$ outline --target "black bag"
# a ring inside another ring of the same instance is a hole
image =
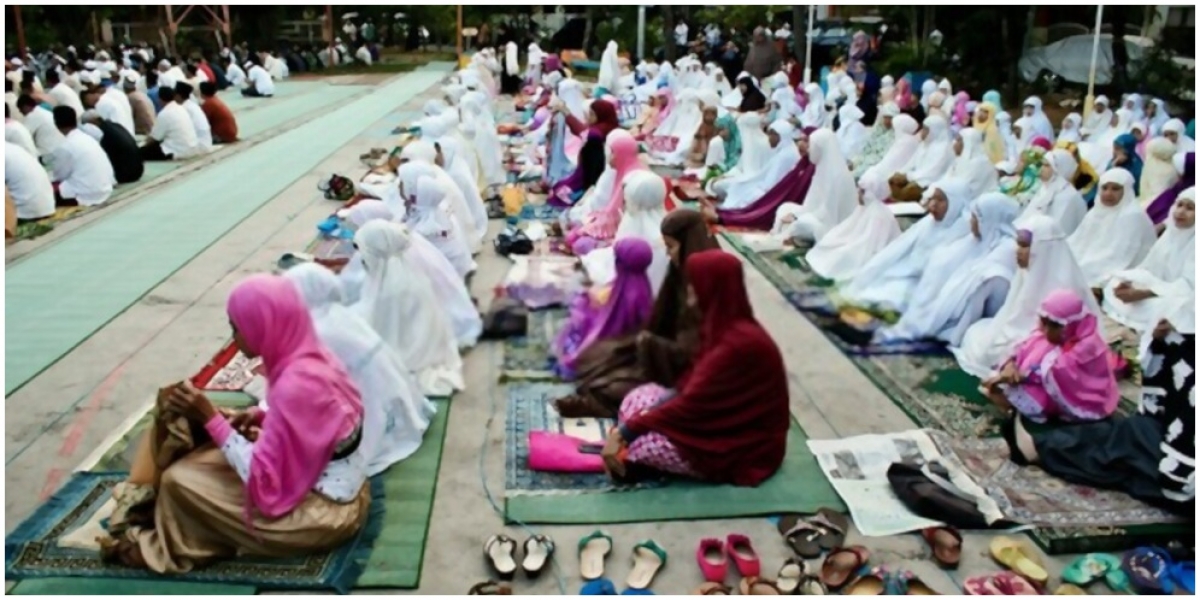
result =
[[[888,468],[887,477],[894,492],[910,511],[919,516],[938,521],[960,529],[977,529],[1010,528],[1017,525],[1004,519],[989,525],[984,516],[977,508],[974,502],[951,492],[932,480],[922,472],[921,466],[905,463],[894,463]],[[941,467],[935,463],[932,467],[936,469]]]
[[[509,297],[499,297],[494,299],[483,319],[484,326],[481,339],[490,340],[496,340],[526,336],[528,327],[528,308],[523,304]]]
[[[495,251],[502,256],[517,255],[527,255],[532,253],[534,248],[534,244],[520,228],[509,227],[498,234],[494,242]]]
[[[344,176],[335,174],[318,184],[318,189],[323,192],[325,199],[343,202],[347,201],[353,198],[355,194],[355,186],[352,180]]]

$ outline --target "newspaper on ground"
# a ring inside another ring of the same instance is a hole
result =
[[[941,459],[941,455],[936,445],[921,429],[893,434],[859,436],[835,440],[809,440],[808,445],[828,479],[846,504],[857,528],[862,535],[870,537],[889,536],[941,525],[939,521],[930,520],[912,513],[894,493],[887,477],[887,471],[892,464],[899,462],[922,465]]]

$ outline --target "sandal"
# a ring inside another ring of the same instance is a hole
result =
[[[635,545],[633,549],[633,561],[634,565],[626,580],[627,587],[633,589],[644,589],[648,588],[656,575],[665,565],[667,561],[667,552],[653,540],[646,540]]]
[[[790,558],[783,564],[778,573],[776,583],[776,587],[783,595],[794,595],[799,593],[801,584],[805,579],[807,575],[806,570],[806,564],[802,561],[794,558]]]
[[[992,582],[996,589],[998,589],[1001,595],[1040,595],[1039,589],[1035,583],[1015,572],[1000,572],[991,577]]]
[[[962,535],[957,529],[947,526],[931,527],[921,530],[921,534],[931,549],[934,561],[941,567],[947,569],[956,569],[959,565],[961,559],[962,543]]]
[[[578,547],[580,566],[580,572],[583,579],[588,580],[594,580],[602,577],[605,570],[605,560],[612,550],[612,538],[604,532],[598,530],[579,540]]]
[[[491,536],[485,543],[484,551],[492,567],[503,580],[507,581],[512,579],[517,569],[517,565],[514,556],[516,545],[514,540],[503,534]]]
[[[530,537],[524,542],[523,547],[525,556],[521,566],[529,578],[537,578],[552,556],[555,549],[555,544],[549,537],[542,535],[535,535]]]
[[[902,583],[907,595],[943,595],[935,591],[922,580],[910,571],[906,571],[901,574],[902,579]]]
[[[1044,586],[1049,578],[1049,574],[1044,567],[1040,558],[1036,553],[1028,549],[1019,540],[1002,536],[993,539],[989,546],[990,554],[996,562],[1006,567],[1013,572],[1040,586]]]
[[[993,580],[993,575],[980,575],[966,578],[963,583],[963,590],[966,595],[1004,595],[1004,593],[998,588]]]
[[[852,546],[833,550],[826,558],[821,567],[820,578],[823,584],[830,590],[835,590],[843,587],[868,564],[870,553],[864,546]]]
[[[746,577],[756,577],[760,575],[761,569],[761,562],[748,537],[741,534],[729,534],[726,541],[726,551],[733,561],[740,574]]]
[[[821,580],[816,575],[805,575],[802,578],[798,587],[798,593],[801,595],[829,595],[829,590]]]
[[[1122,569],[1129,577],[1134,591],[1140,595],[1150,595],[1173,594],[1175,587],[1169,572],[1171,561],[1169,555],[1162,549],[1150,547],[1140,547],[1126,553],[1122,558]]]
[[[732,595],[732,589],[729,587],[721,583],[711,582],[706,582],[695,589],[691,595]]]
[[[719,583],[725,580],[728,570],[728,557],[724,543],[718,539],[706,538],[699,543],[697,550],[697,560],[700,569],[706,581]]]
[[[863,575],[859,576],[843,590],[842,595],[887,595],[888,583],[885,578],[885,573],[874,570]]]
[[[1109,554],[1095,553],[1089,553],[1077,559],[1071,563],[1062,571],[1061,579],[1065,582],[1079,586],[1087,586],[1106,576],[1111,569],[1120,569],[1121,559]]]
[[[1053,595],[1088,595],[1088,592],[1082,588],[1074,584],[1068,583],[1063,583],[1053,593]]]
[[[742,578],[739,584],[739,590],[741,595],[781,595],[780,592],[773,583],[755,576],[751,576]]]
[[[506,583],[500,583],[493,580],[479,583],[470,588],[468,595],[512,595],[512,589],[510,585]]]
[[[1176,585],[1191,594],[1195,594],[1195,563],[1191,560],[1177,562],[1170,566],[1169,571],[1172,579]]]
[[[788,546],[799,556],[806,558],[815,558],[820,556],[822,550],[818,541],[824,532],[820,527],[808,521],[801,515],[783,515],[778,524],[778,528]]]
[[[810,521],[825,531],[817,541],[823,550],[830,550],[841,547],[844,543],[849,524],[849,520],[845,515],[830,508],[820,508]]]
[[[128,529],[118,536],[102,536],[96,538],[102,562],[109,564],[117,564],[136,569],[146,569],[147,565],[142,554],[140,544],[135,536],[135,530]]]

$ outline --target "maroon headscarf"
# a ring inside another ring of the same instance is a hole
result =
[[[755,487],[774,474],[784,461],[790,419],[788,383],[782,354],[770,336],[755,319],[746,290],[742,263],[737,257],[719,250],[707,250],[688,257],[685,271],[702,314],[701,345],[691,370],[676,384],[678,395],[622,424],[633,434],[655,432],[666,436],[693,468],[709,481]]]
[[[619,127],[619,121],[616,108],[613,104],[605,100],[597,99],[591,103],[590,108],[596,119],[595,123],[591,125],[590,129],[602,138],[606,138],[608,134]]]

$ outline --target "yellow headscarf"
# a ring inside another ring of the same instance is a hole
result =
[[[1007,156],[1005,141],[997,126],[995,117],[1000,109],[992,103],[984,101],[978,106],[975,113],[974,128],[982,133],[985,152],[994,166],[1006,160]],[[981,112],[986,109],[986,118],[981,119]]]
[[[1095,190],[1100,177],[1091,165],[1081,157],[1076,143],[1064,140],[1057,143],[1055,147],[1059,149],[1063,149],[1070,153],[1077,162],[1078,167],[1074,175],[1067,179],[1075,186],[1082,196],[1088,198]],[[1085,174],[1088,178],[1086,183],[1082,187],[1078,187],[1077,180]]]

